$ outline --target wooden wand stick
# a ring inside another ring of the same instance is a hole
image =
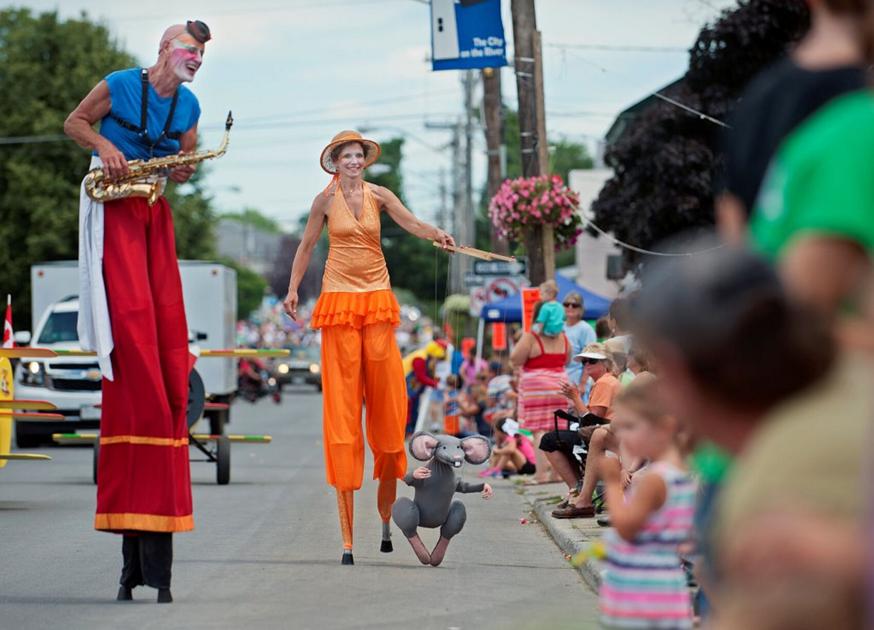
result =
[[[485,260],[492,261],[497,260],[507,262],[516,262],[516,258],[511,256],[507,256],[466,246],[451,246],[445,247],[437,241],[432,241],[433,245],[439,248]]]

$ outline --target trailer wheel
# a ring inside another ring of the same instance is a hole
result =
[[[231,450],[231,443],[227,436],[220,436],[216,441],[216,451],[217,485],[227,485],[230,480]]]
[[[211,435],[223,435],[229,413],[228,409],[209,410],[206,415],[209,421],[210,431]]]
[[[99,435],[93,443],[93,454],[92,458],[93,464],[92,478],[95,485],[98,483],[98,477],[99,455]]]

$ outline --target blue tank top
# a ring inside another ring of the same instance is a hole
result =
[[[131,68],[110,73],[105,79],[109,88],[111,100],[111,114],[101,119],[100,134],[112,142],[128,160],[164,156],[177,153],[181,147],[177,136],[189,130],[199,121],[200,107],[195,95],[184,85],[179,85],[177,102],[168,131],[171,137],[164,137],[151,149],[152,144],[160,137],[171,109],[172,96],[160,97],[152,85],[148,84],[148,105],[146,135],[125,127],[115,119],[119,118],[136,127],[140,127],[142,93],[141,68]]]

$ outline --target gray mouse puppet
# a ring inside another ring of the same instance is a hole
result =
[[[436,435],[426,432],[418,432],[412,436],[408,449],[414,458],[428,463],[405,475],[404,482],[415,489],[414,498],[401,497],[396,500],[392,509],[393,520],[406,536],[419,560],[424,564],[437,567],[442,561],[451,538],[462,530],[466,519],[465,506],[460,500],[451,500],[455,492],[469,493],[482,492],[483,498],[489,498],[492,494],[492,487],[484,483],[467,483],[455,475],[454,469],[462,466],[464,461],[476,465],[481,464],[489,459],[491,447],[488,439],[480,434],[460,439],[450,435]],[[433,551],[429,553],[417,531],[418,527],[440,528],[440,537]]]

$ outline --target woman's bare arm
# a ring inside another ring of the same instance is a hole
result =
[[[328,206],[333,190],[327,195],[320,193],[313,201],[305,229],[294,258],[290,274],[288,293],[283,303],[285,311],[292,319],[296,319],[298,299],[297,290],[308,267],[313,250],[318,240],[325,223]]]
[[[442,230],[419,219],[409,210],[403,204],[393,192],[382,186],[371,185],[371,189],[380,206],[385,208],[390,217],[404,230],[420,238],[435,241],[444,246],[455,246],[455,242],[452,236]]]
[[[533,340],[533,336],[529,333],[524,333],[518,342],[514,347],[510,357],[510,363],[515,368],[520,368],[528,359]]]

